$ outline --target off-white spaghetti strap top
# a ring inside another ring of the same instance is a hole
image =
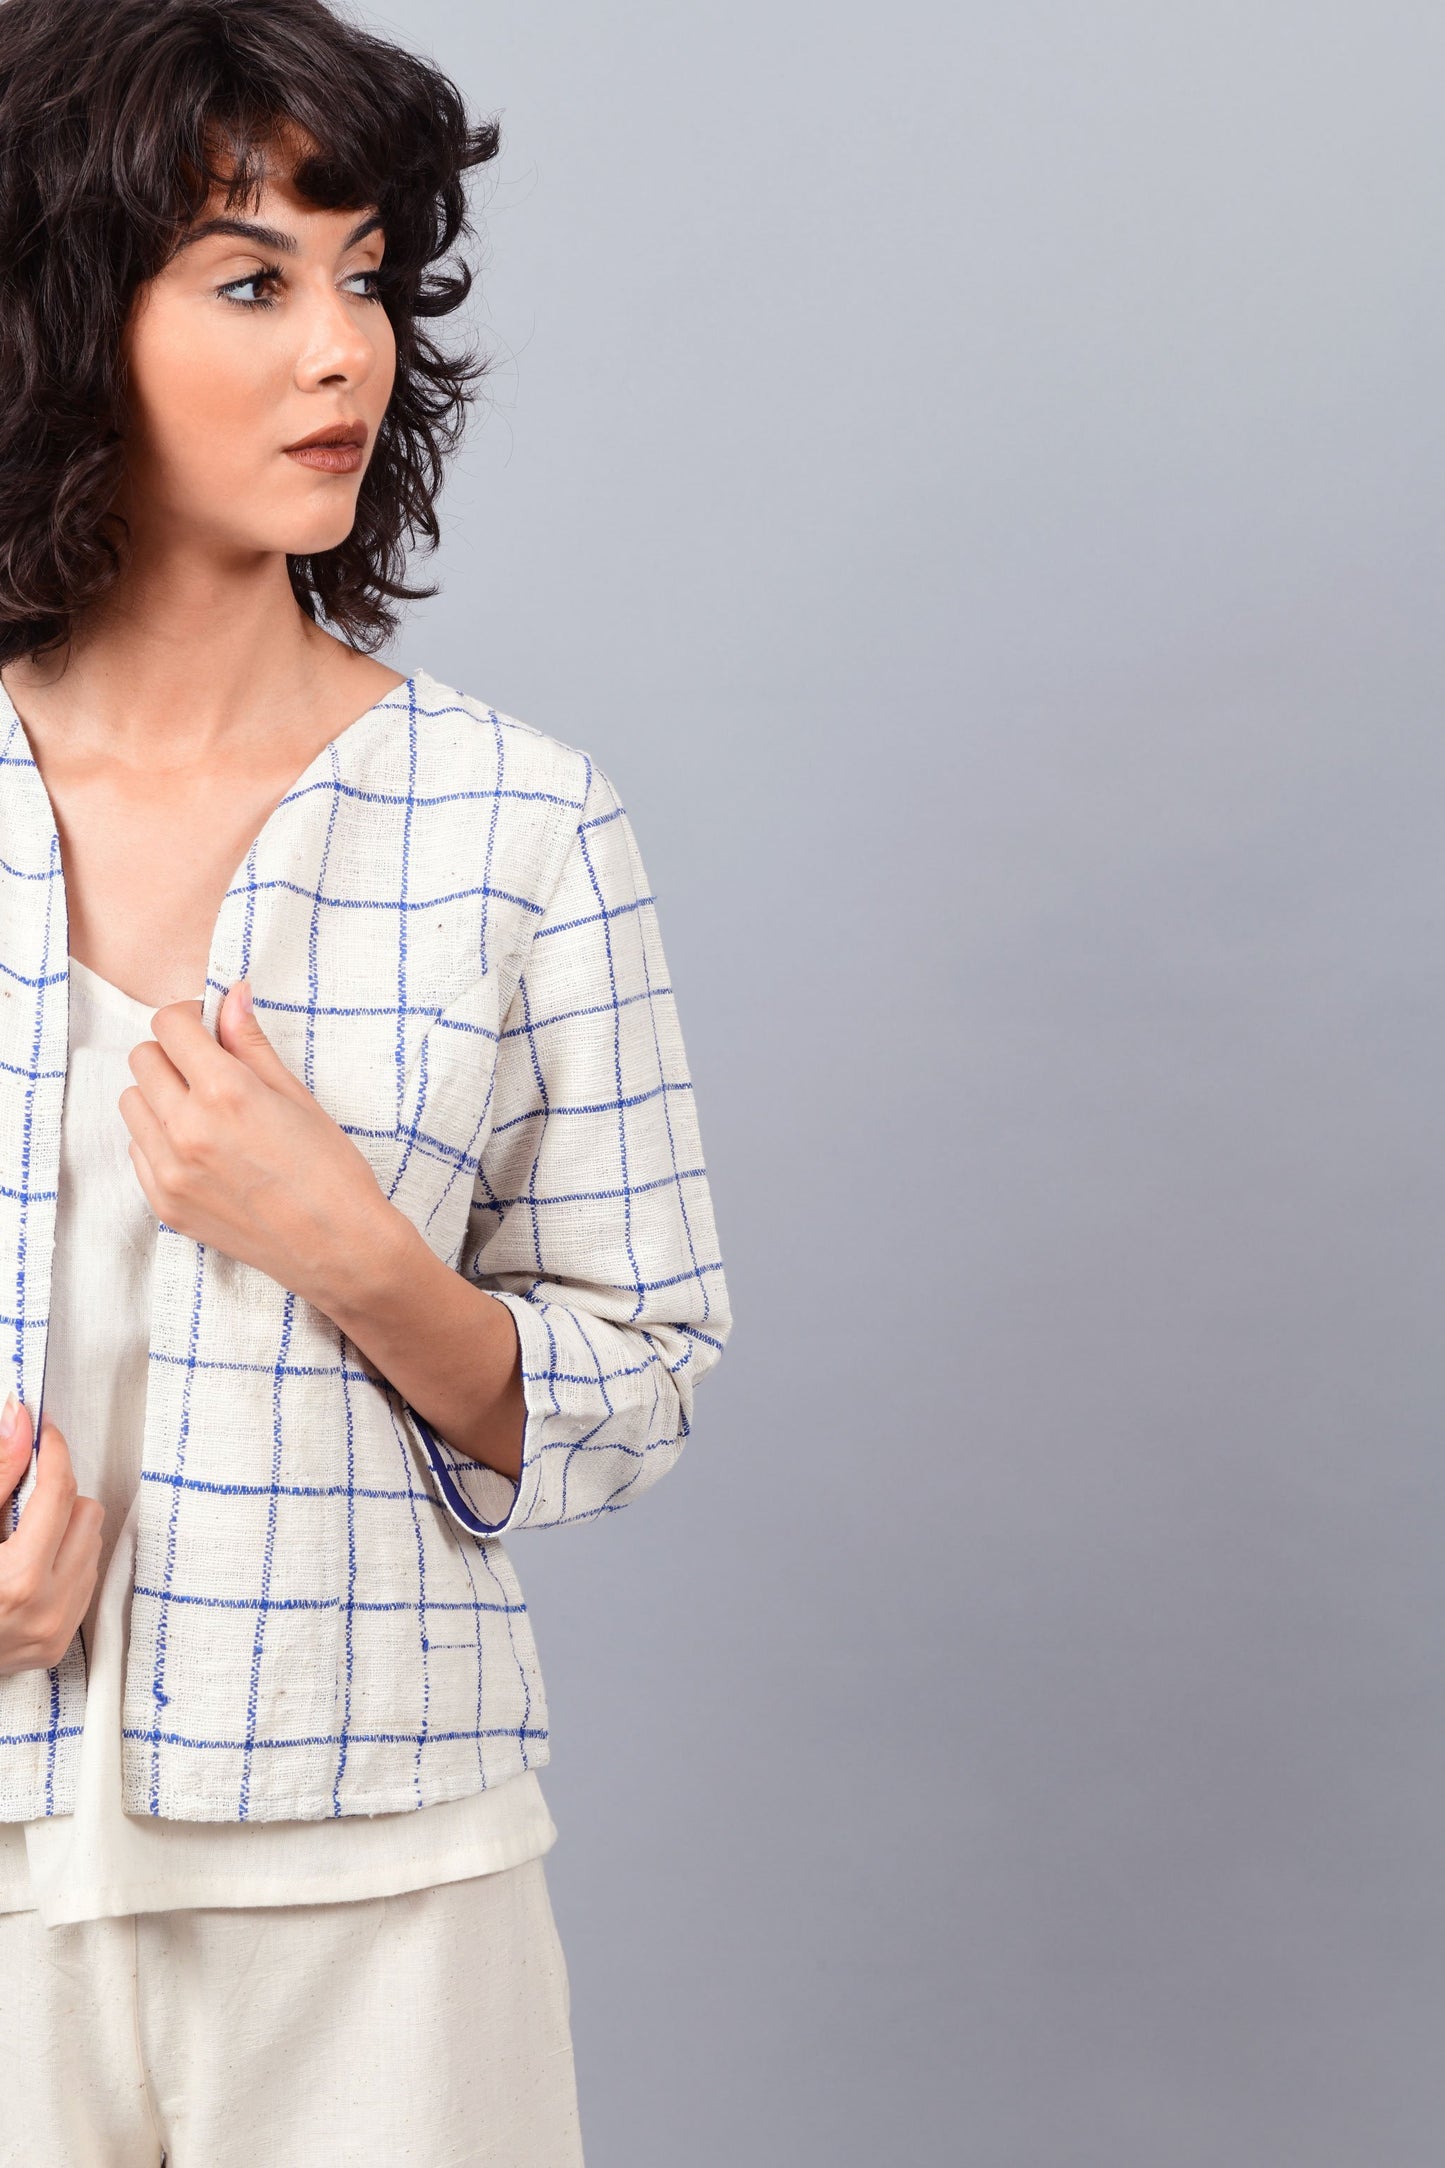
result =
[[[0,1911],[38,1910],[46,1925],[160,1909],[329,1902],[392,1894],[502,1869],[547,1852],[557,1836],[535,1770],[473,1795],[406,1812],[311,1821],[197,1823],[125,1814],[120,1803],[121,1703],[134,1563],[149,1336],[149,1297],[156,1222],[129,1155],[130,1134],[116,1102],[133,1077],[126,1057],[151,1032],[153,1009],[70,957],[70,1057],[64,1101],[44,1407],[67,1437],[81,1492],[99,1498],[106,1509],[100,1568],[83,1627],[89,1670],[75,1813],[0,1827]]]

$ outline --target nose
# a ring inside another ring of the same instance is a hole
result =
[[[372,304],[364,317],[355,302],[335,287],[329,276],[322,276],[307,286],[305,300],[295,319],[303,328],[295,372],[298,385],[307,389],[327,383],[360,384],[366,380],[375,364],[377,349],[367,319],[383,313]]]

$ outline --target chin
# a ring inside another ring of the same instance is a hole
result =
[[[351,532],[355,523],[355,505],[352,501],[345,509],[326,521],[314,521],[288,526],[284,539],[273,545],[289,555],[300,556],[318,555],[339,546]]]

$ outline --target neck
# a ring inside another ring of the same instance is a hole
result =
[[[119,751],[127,739],[142,741],[156,753],[193,754],[265,719],[270,730],[310,711],[339,658],[353,652],[306,618],[292,594],[284,554],[259,552],[232,562],[179,551],[138,553],[115,587],[77,625],[67,650],[37,661],[23,660],[7,666],[4,680],[22,714],[34,712],[96,730]]]

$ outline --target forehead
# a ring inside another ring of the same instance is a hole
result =
[[[321,208],[286,186],[266,186],[247,198],[229,203],[224,188],[214,192],[195,221],[182,231],[176,245],[176,258],[193,257],[198,250],[216,251],[249,244],[292,255],[311,247],[346,250],[370,234],[382,232],[382,221],[377,208]]]
[[[185,230],[186,241],[206,238],[205,229],[217,221],[256,223],[293,230],[302,238],[309,232],[330,239],[365,222],[369,228],[379,223],[374,202],[323,208],[299,189],[295,178],[298,166],[317,151],[314,141],[291,123],[283,123],[255,145],[250,159],[251,185],[243,194],[229,195],[227,185],[239,168],[235,152],[213,146],[209,162],[219,176],[193,222]]]

